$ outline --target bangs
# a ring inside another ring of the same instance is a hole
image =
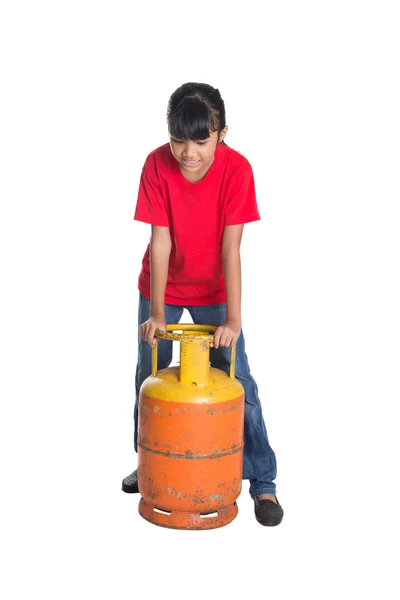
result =
[[[211,111],[208,108],[198,97],[186,97],[178,106],[174,112],[170,116],[168,123],[168,128],[170,136],[178,140],[203,140],[209,138],[211,131],[216,131]]]

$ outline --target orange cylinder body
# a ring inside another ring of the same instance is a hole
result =
[[[242,479],[244,409],[244,391],[240,383],[221,370],[209,367],[209,345],[197,343],[200,356],[194,373],[186,373],[189,377],[182,377],[179,367],[165,369],[148,378],[141,387],[139,401],[138,462],[138,475],[139,489],[142,496],[138,512],[145,518],[158,525],[184,529],[205,529],[219,527],[230,522],[237,514],[236,498],[240,495]],[[199,366],[203,371],[203,381],[195,381]],[[200,365],[201,360],[207,360],[207,371],[204,382],[204,365]],[[196,348],[190,347],[190,353],[195,359]],[[184,363],[181,344],[181,368]]]

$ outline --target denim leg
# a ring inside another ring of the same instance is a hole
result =
[[[152,369],[152,349],[148,343],[140,338],[140,325],[150,318],[150,301],[139,292],[138,321],[138,354],[135,381],[134,431],[134,448],[137,453],[138,419],[138,404],[140,387],[145,379],[151,375]],[[158,369],[168,368],[172,360],[172,341],[164,340],[158,340]],[[165,311],[166,323],[170,324],[179,322],[183,312],[183,307],[165,304]]]
[[[242,330],[236,345],[235,376],[243,386],[245,391],[244,455],[243,464],[243,479],[250,479],[250,494],[253,498],[264,493],[276,494],[276,486],[274,482],[277,472],[275,455],[269,443],[256,383],[251,374],[245,350],[245,342]],[[221,326],[226,320],[226,303],[214,305],[186,307],[195,323]],[[229,375],[231,348],[219,347],[218,349],[210,348],[210,366],[224,370]]]

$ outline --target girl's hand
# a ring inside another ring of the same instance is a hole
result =
[[[152,348],[159,340],[154,335],[156,329],[160,329],[162,331],[166,331],[166,327],[165,318],[161,317],[150,317],[148,320],[140,325],[140,335],[141,339],[148,342]]]
[[[239,338],[241,330],[241,322],[229,321],[227,320],[225,323],[217,328],[214,334],[214,343],[210,343],[210,347],[218,348],[219,346],[232,347],[236,344],[238,338]]]

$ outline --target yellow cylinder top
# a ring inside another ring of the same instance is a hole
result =
[[[143,384],[141,390],[144,395],[167,401],[182,403],[206,403],[211,404],[233,400],[239,396],[244,394],[244,389],[238,380],[230,378],[224,371],[214,368],[209,368],[209,376],[207,385],[198,385],[194,382],[183,385],[180,381],[180,367],[171,367],[157,372],[155,376],[148,377]]]
[[[218,327],[214,326],[191,324],[167,324],[167,332],[156,331],[157,338],[180,341],[180,367],[167,368],[157,372],[157,343],[153,348],[153,361],[152,376],[145,380],[142,386],[142,392],[146,395],[168,401],[196,403],[214,403],[232,400],[244,394],[243,387],[234,377],[235,349],[232,347],[230,376],[220,369],[210,368],[210,343],[213,339],[212,333]],[[183,334],[172,333],[173,331],[182,329]]]

